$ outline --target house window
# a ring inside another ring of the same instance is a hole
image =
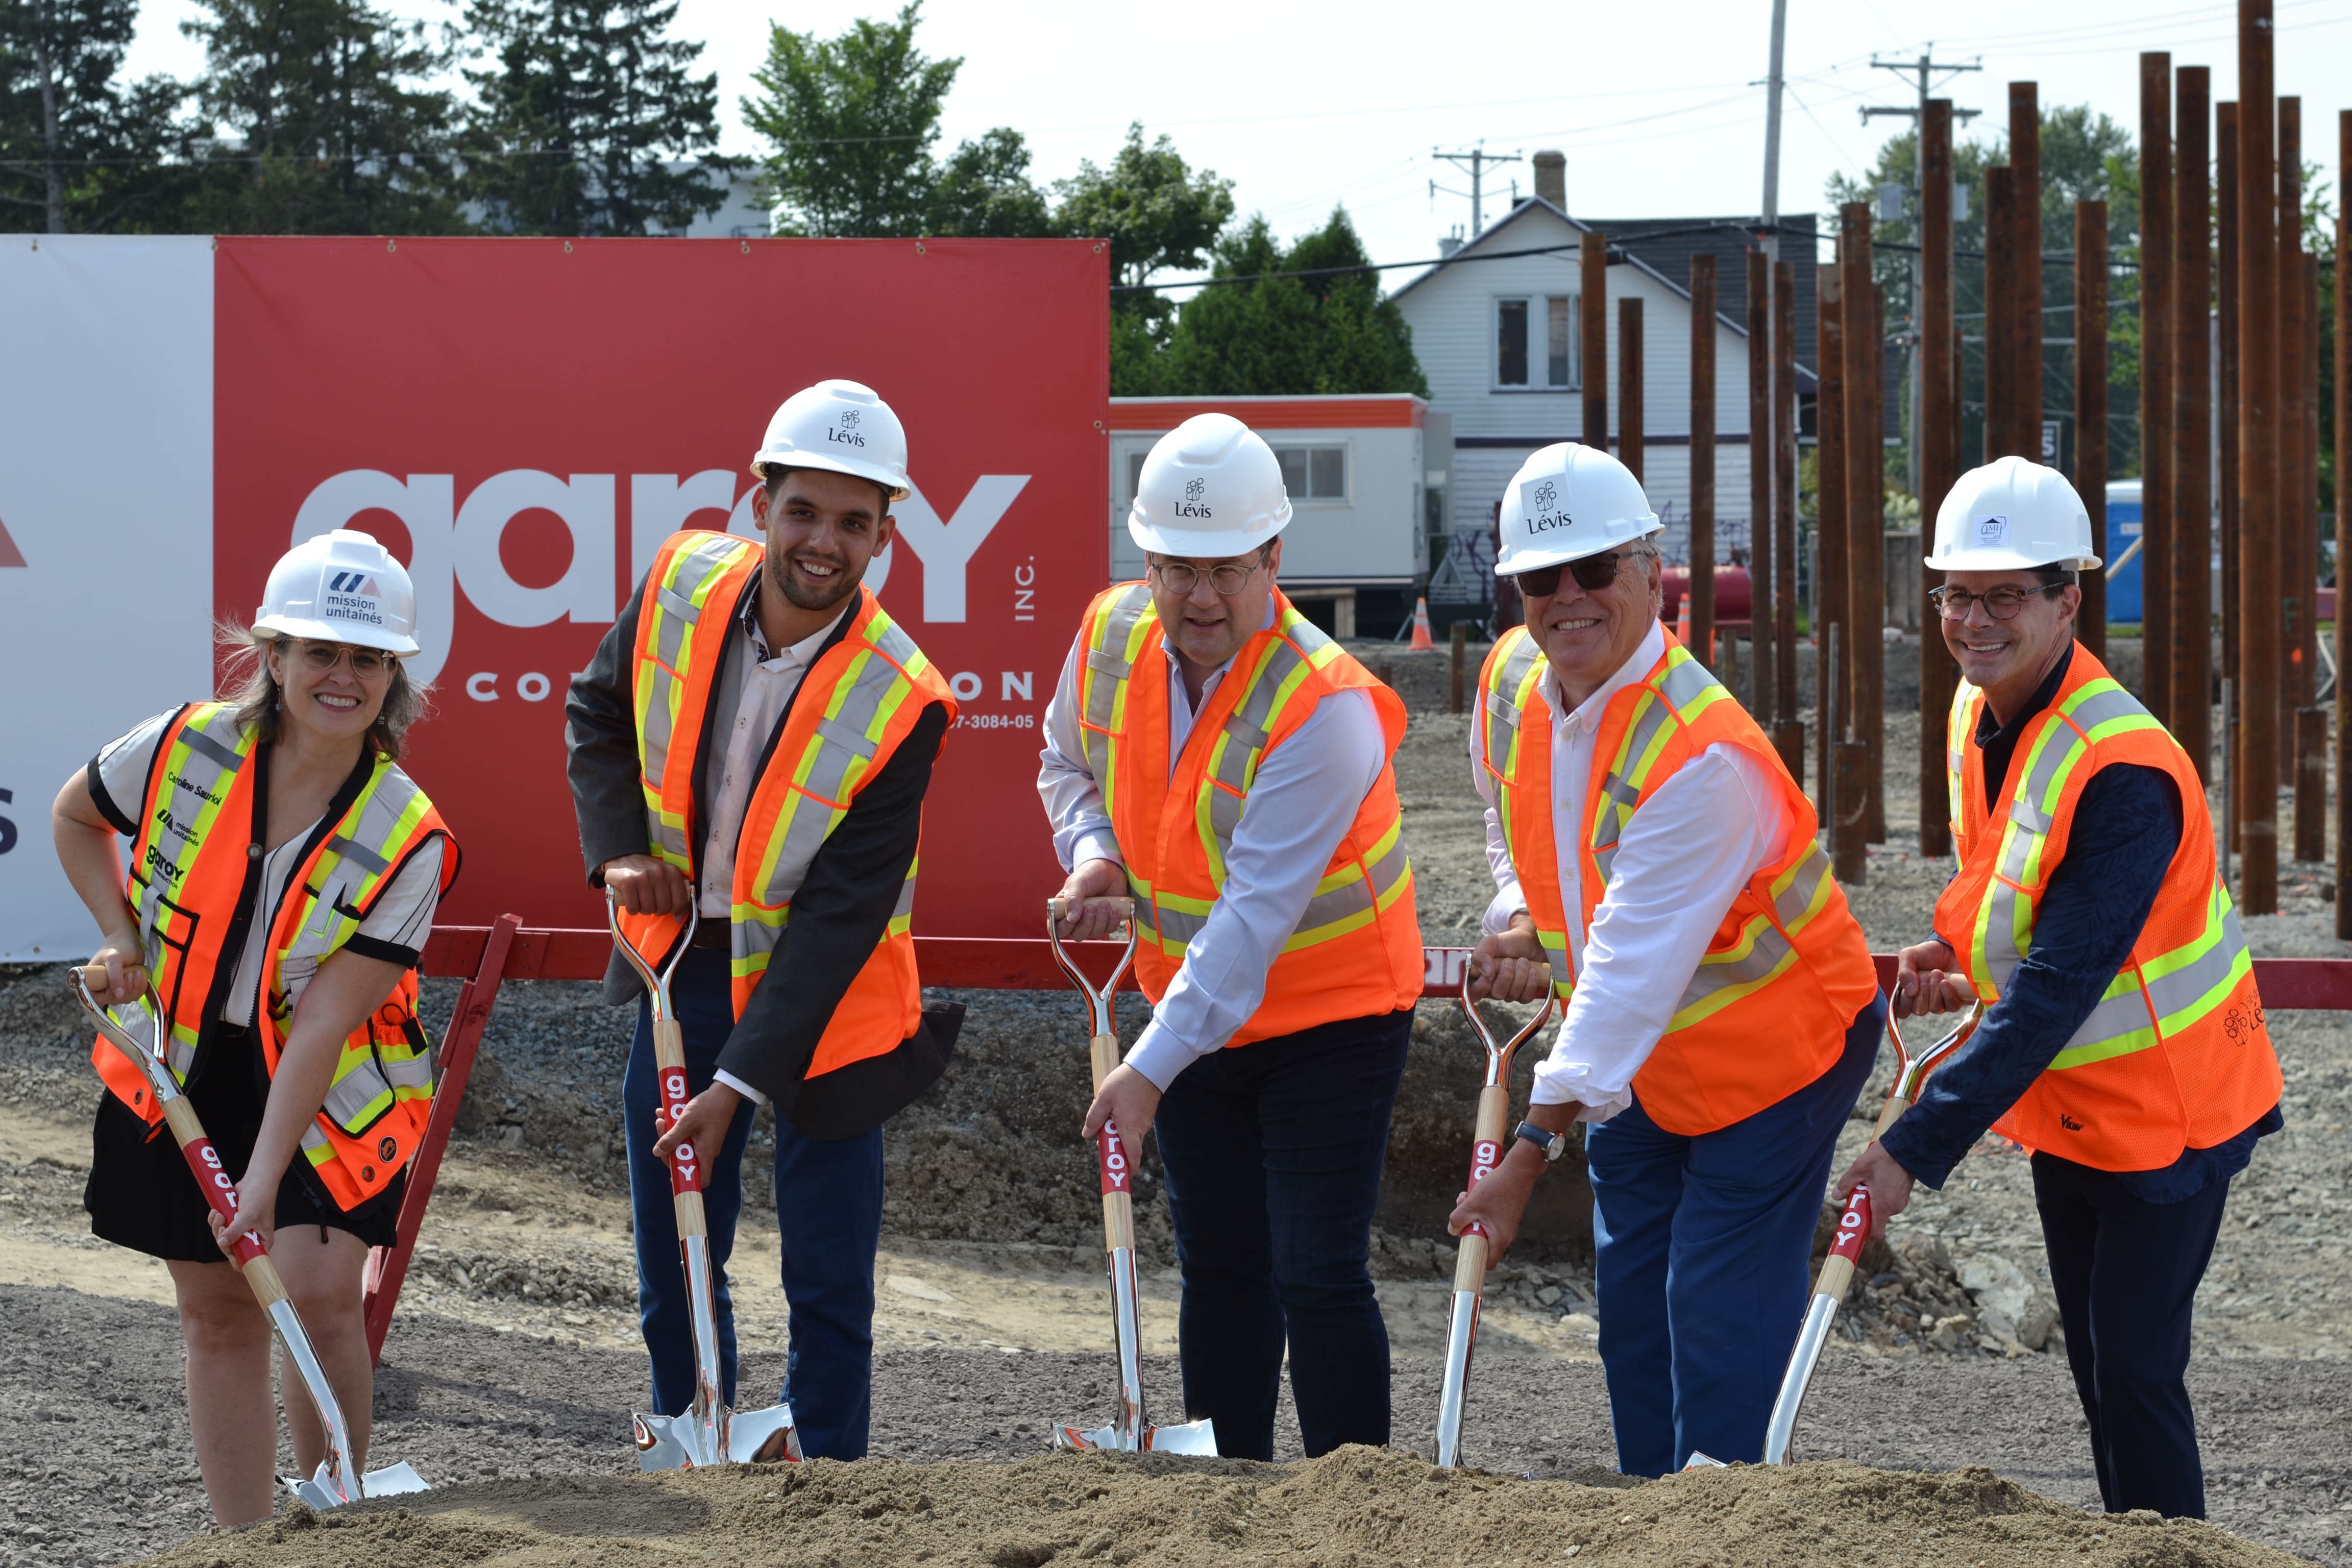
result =
[[[1577,300],[1573,297],[1548,297],[1547,301],[1548,345],[1547,384],[1555,389],[1573,389],[1578,387],[1580,355],[1579,352]]]
[[[1528,383],[1528,328],[1529,300],[1523,299],[1503,299],[1496,301],[1497,339],[1496,384],[1503,386],[1526,386]]]
[[[1286,492],[1292,500],[1340,501],[1347,500],[1347,447],[1346,446],[1280,447],[1274,447]]]

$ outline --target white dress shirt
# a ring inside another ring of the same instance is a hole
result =
[[[1125,1061],[1163,1091],[1192,1060],[1223,1047],[1263,1001],[1266,976],[1387,762],[1386,736],[1370,695],[1349,689],[1319,703],[1300,727],[1262,759],[1225,855],[1226,880],[1214,907]],[[1083,634],[1073,645],[1047,712],[1038,787],[1052,825],[1056,853],[1066,871],[1092,858],[1125,864],[1100,784],[1090,772],[1080,740],[1077,678],[1086,646]],[[1196,719],[1173,649],[1166,651],[1171,777]],[[1230,659],[1211,674],[1202,691],[1204,707],[1232,667]]]
[[[713,786],[698,893],[698,911],[704,921],[731,921],[733,871],[743,815],[757,780],[761,752],[783,710],[833,631],[858,601],[853,594],[837,615],[816,632],[772,655],[758,619],[759,594],[765,591],[764,582],[747,603],[735,634],[747,638],[741,686],[734,714],[726,730],[721,774]],[[722,1068],[716,1079],[756,1103],[766,1104],[766,1097]]]
[[[1663,1035],[1716,931],[1741,889],[1765,866],[1776,863],[1791,849],[1796,824],[1766,765],[1739,747],[1717,743],[1690,760],[1652,794],[1626,825],[1589,934],[1580,930],[1582,869],[1579,851],[1597,732],[1612,695],[1642,679],[1664,654],[1664,630],[1654,620],[1638,650],[1582,703],[1567,711],[1554,671],[1547,661],[1538,686],[1551,711],[1553,824],[1575,988],[1551,1051],[1535,1071],[1532,1104],[1580,1103],[1579,1121],[1605,1121],[1633,1102],[1631,1082]],[[1500,933],[1527,905],[1502,833],[1475,724],[1470,737],[1473,775],[1486,804],[1487,857],[1499,891],[1484,918],[1486,931]]]

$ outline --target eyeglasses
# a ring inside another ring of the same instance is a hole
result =
[[[1931,591],[1927,596],[1945,620],[1965,621],[1977,605],[1981,604],[1992,619],[2003,621],[2014,618],[2029,600],[2061,592],[2068,584],[2053,584],[2028,588],[2003,584],[1979,594],[1948,584]]]
[[[1193,592],[1203,574],[1201,569],[1181,562],[1165,562],[1153,563],[1150,569],[1168,590],[1180,597],[1187,596]],[[1223,596],[1234,596],[1241,592],[1258,568],[1256,563],[1247,565],[1227,561],[1209,569],[1205,574],[1214,592]]]
[[[1567,563],[1549,565],[1516,574],[1514,580],[1523,596],[1544,597],[1556,594],[1564,569],[1587,594],[1605,590],[1616,580],[1622,563],[1630,557],[1627,552],[1612,552],[1587,556]]]
[[[394,661],[391,656],[377,651],[331,642],[305,640],[299,644],[299,651],[307,668],[320,674],[330,673],[348,658],[353,675],[364,683],[387,676]]]

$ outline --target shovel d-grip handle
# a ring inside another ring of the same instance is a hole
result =
[[[1981,1020],[1982,1005],[1979,1002],[1969,1007],[1958,1026],[1916,1058],[1908,1049],[1890,1004],[1885,1013],[1885,1031],[1896,1052],[1897,1071],[1885,1103],[1875,1121],[1873,1141],[1881,1138],[1916,1100],[1927,1073],[1968,1041]]]

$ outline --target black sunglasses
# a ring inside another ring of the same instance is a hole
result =
[[[1630,558],[1627,552],[1610,552],[1585,557],[1566,563],[1549,565],[1516,574],[1514,580],[1524,597],[1547,597],[1556,593],[1564,569],[1581,589],[1593,594],[1607,588],[1615,581],[1622,563]]]

